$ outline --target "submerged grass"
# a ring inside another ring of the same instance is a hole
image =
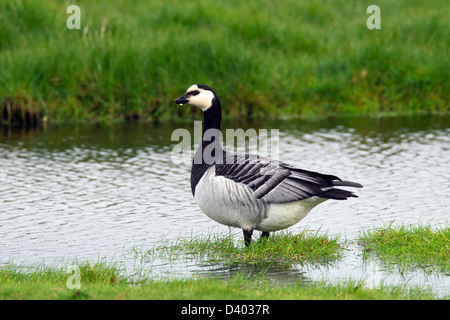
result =
[[[217,89],[224,103],[225,116],[327,116],[341,114],[428,113],[449,111],[449,20],[447,16],[449,5],[446,1],[399,0],[395,1],[380,0],[376,3],[381,9],[382,24],[380,31],[366,28],[367,8],[373,2],[360,0],[316,2],[259,0],[239,1],[162,1],[91,1],[79,3],[81,11],[81,30],[69,30],[66,26],[68,3],[63,1],[8,0],[0,2],[0,19],[3,23],[0,32],[0,105],[2,120],[34,121],[35,117],[53,119],[158,119],[187,116],[193,108],[179,108],[172,103],[191,83],[206,83]]]
[[[362,232],[358,240],[363,249],[363,258],[367,259],[375,257],[387,268],[391,268],[394,266],[400,269],[420,268],[427,270],[436,270],[450,275],[450,227],[434,228],[430,226],[406,226],[402,225],[397,227],[390,226]]]

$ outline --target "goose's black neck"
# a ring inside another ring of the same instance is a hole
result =
[[[221,109],[221,104],[216,94],[212,102],[212,106],[203,112],[203,127],[202,142],[199,146],[194,156],[191,174],[191,185],[192,193],[195,194],[195,188],[206,170],[217,163],[223,163],[224,152],[221,145],[221,120],[222,116]]]
[[[212,101],[212,106],[203,112],[203,119],[204,117],[203,126],[202,143],[207,145],[212,142],[210,136],[216,136],[216,134],[220,134],[221,130],[222,113],[221,110],[221,102],[216,95]]]

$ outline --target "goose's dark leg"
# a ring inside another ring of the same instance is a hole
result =
[[[266,239],[266,241],[269,237],[270,233],[268,232],[264,232],[264,230],[261,234],[261,238]]]
[[[250,245],[253,232],[253,230],[247,230],[243,229],[244,240],[245,246],[249,246]]]

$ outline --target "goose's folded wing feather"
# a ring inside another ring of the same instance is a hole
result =
[[[254,194],[257,199],[262,199],[270,203],[280,203],[296,201],[315,196],[334,199],[346,199],[349,197],[357,197],[351,191],[332,188],[338,186],[363,187],[361,185],[353,182],[343,181],[335,176],[318,173],[296,168],[285,163],[254,155],[249,155],[231,154],[227,153],[224,158],[224,164],[216,164],[216,176],[222,176],[237,183],[241,183],[253,190]]]

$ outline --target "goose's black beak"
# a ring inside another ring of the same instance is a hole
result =
[[[180,105],[188,103],[188,99],[187,96],[188,98],[187,94],[184,95],[178,98],[174,101],[175,103]]]

